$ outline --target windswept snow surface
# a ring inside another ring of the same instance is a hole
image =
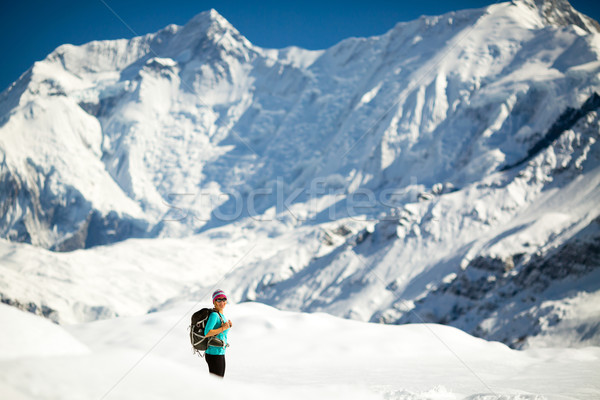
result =
[[[152,399],[208,397],[212,398],[257,400],[266,398],[367,400],[468,399],[504,400],[545,399],[594,399],[600,397],[600,348],[514,351],[502,344],[478,339],[454,328],[432,324],[389,326],[341,319],[325,314],[307,314],[281,311],[258,303],[229,304],[225,314],[234,323],[229,335],[231,346],[227,351],[227,368],[225,381],[210,377],[204,360],[193,355],[189,346],[187,326],[191,315],[203,302],[174,304],[157,312],[137,317],[119,318],[63,327],[53,326],[46,321],[5,306],[0,306],[0,317],[3,327],[0,332],[0,344],[13,343],[10,360],[0,356],[0,397],[13,400],[38,399]],[[63,354],[32,353],[38,344],[33,340],[21,340],[19,330],[3,328],[19,320],[21,329],[34,331],[42,337],[60,332],[71,340],[61,343]]]

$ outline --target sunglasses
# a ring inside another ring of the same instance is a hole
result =
[[[227,298],[220,298],[215,300],[217,302],[226,302],[227,300]]]

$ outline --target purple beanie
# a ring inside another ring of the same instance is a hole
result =
[[[212,297],[213,303],[216,299],[221,298],[227,298],[225,294],[222,290],[218,289],[213,293]]]

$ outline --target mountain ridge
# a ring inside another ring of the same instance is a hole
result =
[[[400,23],[383,35],[366,38],[349,38],[326,50],[263,49],[251,43],[214,10],[201,13],[183,27],[171,25],[158,32],[127,40],[93,42],[80,46],[63,45],[35,65],[0,96],[0,185],[3,197],[0,230],[2,301],[38,310],[62,323],[149,311],[180,297],[192,297],[215,282],[214,272],[224,273],[231,298],[240,301],[259,300],[286,309],[327,312],[350,318],[389,323],[417,322],[414,318],[458,325],[471,333],[519,347],[531,336],[544,337],[549,320],[583,326],[573,311],[588,307],[598,290],[577,288],[596,273],[596,257],[569,265],[564,255],[577,254],[577,232],[594,232],[598,210],[591,199],[598,193],[598,151],[599,115],[592,95],[599,92],[600,48],[599,33],[565,1],[521,0]],[[537,267],[549,271],[549,284],[521,308],[510,305],[527,297],[506,296],[512,286],[528,289],[523,284]],[[555,129],[558,115],[584,108],[581,114]],[[598,330],[581,329],[580,339],[597,344]],[[538,310],[547,296],[556,300],[545,315]],[[491,301],[480,307],[481,287],[490,289]],[[120,277],[124,293],[102,282]],[[27,276],[29,290],[14,282],[19,273]],[[114,264],[105,277],[98,260]],[[82,293],[64,281],[77,282],[90,293]],[[145,294],[136,284],[142,279],[153,294]],[[159,265],[167,266],[182,277],[169,276]],[[573,269],[573,278],[552,272]],[[207,272],[196,260],[203,260],[214,270]],[[511,329],[511,318],[521,321],[518,329]],[[551,268],[551,254],[562,254]],[[502,316],[492,321],[491,308]],[[587,262],[583,276],[576,270]],[[47,261],[56,271],[45,271]],[[77,268],[96,278],[85,278]]]

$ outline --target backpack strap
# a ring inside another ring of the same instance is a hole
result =
[[[221,347],[225,348],[229,347],[229,344],[223,342],[215,336],[212,338],[215,338],[221,342],[224,343],[220,346],[213,346],[216,347]],[[221,314],[215,309],[213,309],[213,312],[216,312],[218,315],[222,323],[225,323]],[[209,340],[209,344],[210,346],[210,342]]]
[[[224,323],[224,321],[221,315],[217,310],[213,308],[213,312],[216,312],[218,315],[222,323]]]

